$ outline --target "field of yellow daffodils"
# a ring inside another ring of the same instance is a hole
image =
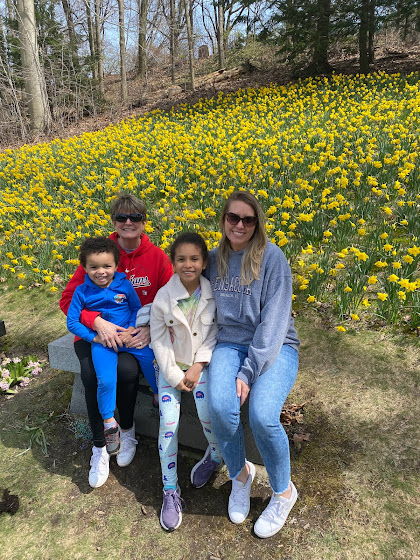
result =
[[[420,179],[419,174],[420,96],[419,75],[380,74],[311,79],[287,85],[242,90],[165,112],[155,111],[94,133],[0,153],[0,247],[1,277],[11,286],[21,290],[47,283],[52,291],[60,290],[77,265],[78,246],[85,236],[106,235],[112,231],[109,215],[110,203],[119,191],[130,191],[145,199],[148,210],[147,232],[153,241],[165,249],[181,230],[193,227],[203,234],[212,248],[219,240],[218,216],[225,198],[235,189],[248,189],[256,195],[267,213],[267,236],[284,250],[291,263],[295,281],[295,299],[306,305],[332,304],[336,311],[337,329],[343,331],[366,312],[389,324],[401,322],[414,329],[420,325]]]

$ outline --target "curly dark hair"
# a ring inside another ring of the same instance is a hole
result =
[[[182,233],[175,239],[170,248],[170,258],[173,263],[175,259],[176,250],[180,245],[185,244],[191,244],[195,246],[201,250],[202,257],[204,262],[208,261],[208,251],[207,246],[202,236],[195,232],[186,231]]]
[[[80,262],[85,269],[86,265],[87,257],[92,254],[105,253],[112,253],[117,267],[120,259],[120,252],[118,246],[114,241],[109,238],[105,237],[97,237],[91,238],[89,237],[84,240],[80,247],[80,252],[79,256]]]

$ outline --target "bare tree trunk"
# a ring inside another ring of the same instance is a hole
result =
[[[101,34],[101,16],[102,0],[95,0],[95,49],[97,65],[97,76],[99,88],[99,93],[101,97],[104,97],[104,88],[103,65],[102,45]]]
[[[7,9],[8,13],[8,18],[11,20],[15,19],[14,18],[14,13],[13,4],[11,0],[6,0]]]
[[[5,46],[6,44],[5,37],[3,29],[3,23],[1,17],[0,19],[0,61],[3,65],[4,68],[7,63],[7,55]]]
[[[193,42],[192,29],[190,17],[190,12],[188,4],[188,0],[184,0],[185,18],[186,22],[188,42],[189,58],[189,62],[190,80],[191,84],[190,86],[192,91],[196,90],[195,89],[194,64],[194,49]]]
[[[68,33],[70,42],[74,44],[76,43],[76,36],[73,18],[72,14],[68,0],[62,0],[62,5],[66,20]]]
[[[323,73],[327,74],[331,72],[331,67],[328,61],[329,35],[330,22],[331,0],[318,0],[317,5],[317,11],[316,34],[314,44],[314,48],[312,60],[308,68],[308,73],[316,75]]]
[[[139,0],[139,24],[138,47],[138,75],[142,78],[146,77],[147,62],[146,53],[146,28],[147,22],[148,0]]]
[[[373,64],[374,60],[374,46],[375,24],[375,0],[370,0],[369,5],[369,10],[368,33],[368,58],[369,64]]]
[[[217,32],[218,53],[219,69],[225,68],[225,52],[224,29],[224,9],[223,0],[218,0],[218,27]]]
[[[67,30],[69,38],[72,63],[75,70],[79,69],[79,64],[77,44],[77,40],[73,18],[73,17],[69,2],[68,0],[62,0],[62,5],[66,20],[67,26]]]
[[[91,56],[92,64],[92,75],[95,82],[98,78],[97,71],[96,55],[95,42],[95,33],[90,3],[90,0],[85,0],[86,13],[88,32],[88,37]]]
[[[183,27],[184,21],[184,5],[183,0],[178,0],[178,3],[175,2],[175,9],[174,32],[174,54],[175,60],[178,60],[180,51],[180,41],[181,31]]]
[[[173,84],[175,84],[175,0],[170,0],[170,51],[171,73],[171,79]]]
[[[368,73],[369,71],[368,44],[367,46],[368,36],[369,8],[369,0],[361,0],[360,16],[359,39],[359,57],[360,73]]]
[[[189,3],[189,16],[191,31],[192,43],[193,53],[194,51],[195,46],[194,27],[194,0],[190,0]]]
[[[212,47],[212,54],[216,53],[215,52],[215,47],[213,37],[214,36],[207,27],[205,19],[204,6],[203,0],[200,0],[200,5],[202,17],[202,23],[204,28],[211,43]]]
[[[120,66],[121,88],[121,93],[122,101],[125,103],[128,97],[127,86],[126,58],[125,34],[124,25],[124,9],[123,0],[118,0],[119,24],[119,35],[120,57]]]
[[[51,125],[51,117],[46,90],[45,78],[40,65],[37,38],[34,3],[34,0],[17,0],[16,4],[18,16],[18,24],[21,53],[22,66],[32,134],[36,136],[43,132],[48,131]]]

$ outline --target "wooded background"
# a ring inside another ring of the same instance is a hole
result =
[[[278,45],[279,60],[306,76],[331,73],[329,60],[332,46],[346,54],[358,53],[361,74],[369,72],[375,57],[375,38],[381,34],[394,34],[402,42],[417,42],[420,30],[420,0],[387,1],[360,0],[156,0],[30,0],[0,0],[0,136],[3,142],[9,138],[34,139],[49,131],[53,123],[64,127],[101,110],[104,99],[104,75],[119,74],[121,86],[121,102],[125,103],[128,96],[127,76],[140,78],[145,84],[149,79],[150,69],[157,66],[164,70],[175,85],[181,63],[188,63],[189,89],[195,88],[194,63],[200,47],[201,56],[217,56],[218,68],[225,69],[227,53],[247,45],[251,41]]]

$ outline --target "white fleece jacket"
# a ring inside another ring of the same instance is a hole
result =
[[[216,343],[217,328],[216,317],[216,305],[210,283],[206,278],[200,275],[201,295],[195,315],[194,321],[191,329],[184,314],[178,306],[178,300],[188,298],[189,294],[177,274],[174,274],[167,283],[157,293],[152,305],[150,320],[151,347],[152,347],[161,372],[167,381],[172,387],[176,387],[185,375],[176,362],[191,365],[196,362],[209,362]],[[174,331],[174,341],[172,344],[169,330],[171,326]]]

